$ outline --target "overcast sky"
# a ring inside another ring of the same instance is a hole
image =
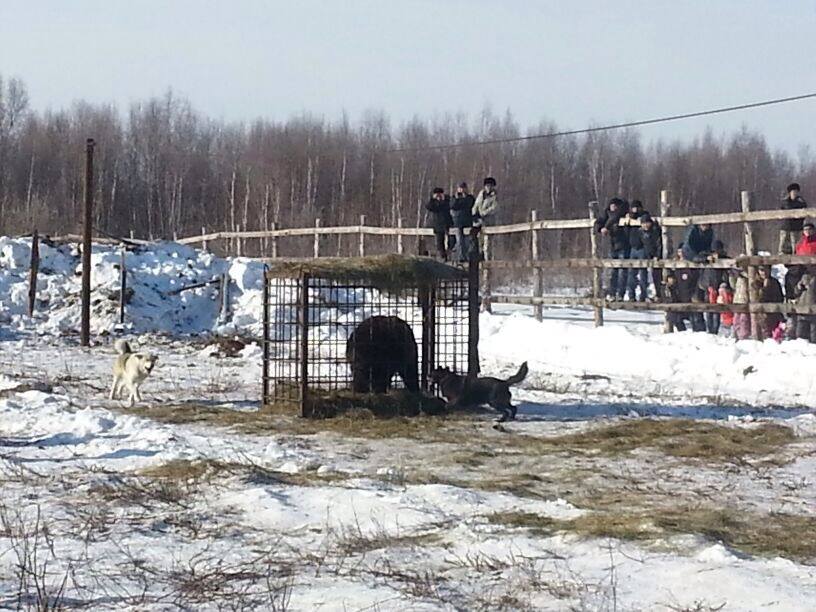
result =
[[[395,124],[412,117],[462,111],[475,116],[486,104],[499,114],[509,108],[524,127],[548,118],[563,128],[581,128],[589,124],[641,119],[816,91],[816,0],[671,1],[531,0],[323,0],[256,1],[161,0],[0,0],[0,75],[20,77],[27,83],[34,109],[61,108],[78,99],[115,103],[124,109],[129,102],[172,90],[189,98],[197,109],[217,118],[245,120],[261,116],[280,120],[305,111],[334,120],[344,111],[356,119],[367,109],[384,109]],[[718,132],[737,130],[743,123],[764,133],[772,145],[796,153],[801,143],[816,147],[813,125],[816,99],[769,108],[641,128],[644,139],[694,137],[710,125]]]

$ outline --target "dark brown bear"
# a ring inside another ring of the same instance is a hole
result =
[[[419,392],[418,373],[418,353],[417,346],[412,330],[406,322],[396,316],[373,316],[360,323],[348,339],[346,349],[346,359],[351,365],[353,377],[352,391],[363,393],[371,392],[384,393],[389,389],[393,376],[399,373],[408,391]]]

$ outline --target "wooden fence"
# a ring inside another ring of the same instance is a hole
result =
[[[697,303],[678,303],[607,302],[602,298],[602,270],[644,268],[651,269],[745,269],[752,287],[757,266],[780,264],[816,265],[816,257],[782,255],[758,256],[754,238],[753,223],[816,217],[816,212],[805,209],[752,211],[750,192],[741,192],[741,210],[735,212],[678,216],[671,216],[670,192],[663,190],[660,199],[660,214],[653,217],[665,228],[683,228],[693,224],[743,224],[744,256],[705,264],[670,259],[656,260],[635,260],[603,259],[600,255],[600,241],[594,229],[598,202],[589,202],[587,217],[582,219],[539,219],[536,211],[532,211],[529,222],[483,227],[482,304],[489,311],[494,303],[514,303],[534,306],[537,318],[542,318],[542,308],[547,305],[587,306],[593,308],[595,325],[602,325],[604,309],[641,311],[650,310],[669,312],[706,312],[791,313],[816,314],[816,308],[784,304],[762,304],[750,290],[748,304],[721,305]],[[247,241],[260,239],[266,259],[276,259],[280,257],[279,239],[298,237],[311,241],[311,257],[324,257],[321,238],[327,236],[356,236],[355,255],[366,256],[366,236],[389,236],[395,239],[394,248],[397,253],[406,253],[404,237],[426,238],[433,236],[433,229],[405,227],[399,218],[394,228],[368,225],[363,214],[358,225],[346,226],[324,226],[318,218],[312,227],[280,228],[274,222],[271,230],[209,232],[203,227],[200,234],[181,238],[174,237],[177,243],[208,248],[214,241],[226,241],[229,253],[239,256],[248,252]],[[587,258],[540,259],[540,239],[546,231],[567,229],[589,231],[591,256]],[[592,271],[592,281],[586,295],[570,297],[543,295],[546,270],[567,269]],[[533,295],[496,294],[493,290],[495,274],[500,270],[528,270],[532,276]],[[494,260],[492,243],[498,235],[529,234],[530,251],[529,258],[509,261]],[[673,253],[670,231],[663,231],[663,254]],[[134,245],[146,244],[132,236],[124,241]],[[107,240],[117,240],[106,235]]]

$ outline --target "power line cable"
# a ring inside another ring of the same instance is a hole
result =
[[[515,137],[470,142],[454,143],[416,147],[403,147],[384,150],[385,153],[399,153],[449,149],[498,144],[502,144],[591,133],[667,122],[731,112],[816,98],[816,92],[801,95],[719,108],[629,122],[588,128]]]

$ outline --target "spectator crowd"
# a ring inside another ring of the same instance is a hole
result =
[[[700,304],[792,303],[802,306],[816,305],[816,266],[790,265],[780,274],[774,275],[770,266],[758,266],[752,283],[746,269],[716,267],[667,269],[665,275],[660,268],[612,268],[605,293],[607,300],[651,301],[658,300],[669,303]],[[773,338],[778,340],[802,338],[816,343],[816,315],[805,314],[784,316],[780,313],[759,314],[691,311],[671,311],[667,317],[673,329],[684,331],[690,327],[695,332],[720,333],[740,339],[751,338],[753,324],[760,339]],[[610,200],[606,208],[596,221],[594,230],[607,240],[608,258],[615,259],[657,260],[663,257],[662,229],[638,200],[630,202],[616,196]],[[724,243],[716,238],[713,227],[708,224],[693,224],[686,229],[683,241],[673,256],[676,260],[714,264],[728,257]],[[779,254],[816,255],[816,226],[801,218],[782,220],[778,250]],[[797,183],[788,184],[780,209],[787,210],[808,208]],[[649,295],[649,273],[655,291]]]

